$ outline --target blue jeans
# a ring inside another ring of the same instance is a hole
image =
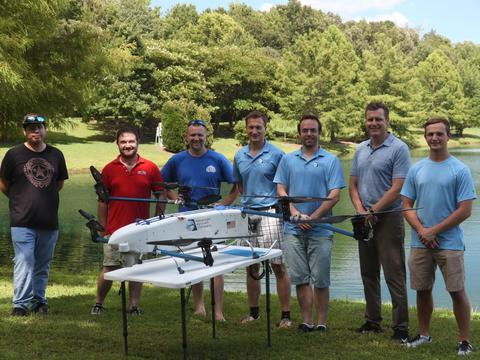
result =
[[[37,307],[41,304],[46,304],[47,300],[45,296],[45,292],[48,281],[49,266],[53,256],[56,243],[58,236],[58,230],[40,230],[22,227],[11,227],[11,235],[15,253],[14,262],[14,284],[13,307],[18,307],[26,309],[33,309]]]

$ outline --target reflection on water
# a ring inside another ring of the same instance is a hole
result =
[[[60,220],[60,236],[52,266],[52,271],[67,271],[76,272],[96,270],[100,269],[102,260],[102,245],[91,243],[88,231],[84,225],[85,221],[77,213],[80,208],[92,213],[96,214],[96,203],[93,185],[90,175],[83,175],[73,174],[69,180],[65,182],[65,186],[61,193]],[[331,298],[363,300],[363,288],[360,275],[356,241],[341,235],[336,235],[334,241],[331,284]],[[480,256],[480,242],[475,238],[475,234],[480,234],[480,211],[477,200],[474,204],[473,215],[464,225],[467,250],[465,254],[465,263],[467,279],[466,288],[470,298],[473,309],[480,311],[480,282],[474,281],[480,271],[480,262],[476,261]],[[7,200],[3,195],[0,200],[0,265],[10,265],[13,254],[9,233]],[[471,167],[478,193],[480,181],[480,163],[478,153],[480,149],[468,151],[458,151],[454,149],[452,153]],[[435,306],[451,308],[451,302],[448,294],[444,289],[444,284],[440,273],[437,273],[437,281],[434,290]],[[243,270],[226,276],[226,289],[235,290],[245,291],[245,271]],[[348,194],[345,189],[342,193],[342,199],[335,209],[335,214],[349,214],[353,211],[348,198]],[[382,295],[385,302],[391,301],[384,281],[382,279]],[[351,161],[341,161],[347,178]],[[409,300],[411,305],[415,305],[415,293],[409,289]],[[410,233],[407,225],[406,230],[407,257],[409,252],[409,245]],[[414,152],[414,162],[425,156],[425,153]],[[350,223],[346,222],[340,225],[346,229],[351,229]],[[273,289],[275,281],[271,280]]]

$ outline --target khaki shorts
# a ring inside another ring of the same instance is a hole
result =
[[[123,266],[122,260],[120,254],[120,253],[116,247],[113,247],[107,244],[104,244],[103,248],[104,258],[103,262],[103,266],[108,267],[119,266]],[[136,254],[135,257],[135,263],[139,263],[138,262],[140,258],[140,254]]]
[[[270,248],[275,241],[274,249],[279,249],[283,250],[283,240],[284,236],[283,231],[283,220],[281,219],[270,217],[253,215],[249,215],[248,219],[249,225],[249,234],[253,236],[249,241],[253,247],[266,248]],[[271,259],[271,263],[278,264],[283,264],[282,256],[277,258]],[[247,241],[242,241],[242,246],[248,246]],[[275,213],[275,209],[271,209],[266,212]]]
[[[410,280],[411,288],[415,290],[432,290],[435,279],[435,273],[437,266],[440,268],[445,282],[446,288],[448,292],[457,292],[464,289],[465,274],[464,267],[464,250],[452,250],[413,248],[412,247],[408,263],[410,272]]]

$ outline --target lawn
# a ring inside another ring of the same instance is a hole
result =
[[[331,301],[327,333],[300,333],[296,328],[300,320],[297,302],[293,300],[292,311],[294,325],[289,329],[272,329],[272,348],[266,346],[266,323],[262,296],[261,321],[244,325],[238,324],[246,311],[246,294],[229,292],[225,294],[225,311],[227,322],[217,324],[217,339],[211,338],[211,324],[208,319],[193,317],[191,301],[187,309],[188,353],[190,359],[309,359],[313,358],[340,359],[451,359],[456,359],[456,327],[453,315],[445,310],[435,310],[432,325],[433,343],[422,348],[408,350],[390,339],[390,305],[384,305],[385,317],[385,332],[380,334],[358,334],[353,330],[363,322],[364,304],[357,302]],[[122,359],[123,345],[120,298],[117,294],[118,283],[115,284],[106,301],[106,312],[97,318],[88,314],[94,297],[96,273],[75,274],[53,271],[48,290],[50,313],[47,317],[32,315],[24,318],[10,317],[12,288],[10,269],[0,268],[2,275],[0,286],[0,360],[29,359]],[[179,291],[146,286],[142,298],[143,315],[139,317],[129,317],[129,335],[130,359],[177,359],[182,358]],[[472,323],[473,342],[480,345],[480,315],[476,314]],[[272,296],[272,322],[277,321],[280,313],[277,297]],[[411,309],[411,333],[417,332],[414,308]],[[209,299],[208,290],[204,296]]]

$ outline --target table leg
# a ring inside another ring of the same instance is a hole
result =
[[[180,290],[181,300],[181,312],[182,332],[182,346],[184,355],[184,359],[186,357],[187,345],[186,321],[186,305],[185,292],[185,288],[181,288]]]
[[[126,300],[126,296],[125,281],[122,281],[121,284],[122,314],[123,327],[124,347],[124,353],[126,357],[128,354],[128,336],[127,319]]]
[[[270,314],[271,310],[270,305],[270,271],[269,260],[265,260],[264,265],[265,263],[265,279],[266,285],[265,283],[266,289],[266,303],[267,325],[267,341],[268,347],[271,347],[271,318]]]
[[[211,307],[212,327],[212,337],[215,338],[216,338],[216,330],[215,311],[215,291],[214,278],[211,278],[210,281],[211,302]]]

